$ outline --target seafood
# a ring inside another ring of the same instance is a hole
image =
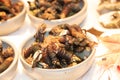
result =
[[[0,66],[0,73],[4,71],[9,67],[13,60],[13,57],[9,57],[7,58],[6,58],[2,64]]]
[[[23,10],[23,3],[20,1],[14,3],[10,0],[0,0],[0,21],[6,21],[6,20],[15,16]]]
[[[118,11],[111,12],[113,11],[110,12],[105,14],[100,16],[100,17],[99,21],[102,26],[109,29],[115,29],[120,28],[120,12]]]
[[[7,69],[10,65],[12,62],[14,58],[14,51],[12,47],[5,43],[1,41],[0,42],[0,73],[1,73]],[[3,46],[3,44],[6,45],[4,44],[8,45],[6,46],[7,47]]]
[[[34,36],[36,38],[36,42],[43,42],[45,33],[46,25],[44,24],[40,25],[43,27],[38,27],[41,29],[38,29],[38,33]]]
[[[34,2],[32,2],[28,1],[29,7],[29,9],[31,13],[32,14],[37,17],[42,18],[48,20],[52,20],[65,18],[73,15],[78,12],[82,9],[83,5],[82,4],[82,8],[80,3],[82,2],[83,4],[83,0],[34,0]]]
[[[48,69],[50,69],[63,68],[72,66],[78,64],[87,58],[90,54],[94,45],[97,44],[94,42],[89,40],[86,36],[86,31],[81,29],[78,25],[74,25],[62,24],[56,26],[51,30],[49,32],[45,32],[45,26],[42,25],[38,27],[40,27],[34,36],[35,40],[28,48],[23,49],[23,54],[26,61],[28,63],[32,65],[32,68],[37,67]],[[84,54],[85,52],[89,53],[89,55],[81,57],[81,54]],[[39,36],[44,36],[44,38]],[[42,33],[44,34],[41,34]]]
[[[111,11],[120,11],[120,0],[116,0],[116,2],[111,2],[111,0],[100,0],[100,2],[98,6],[97,11],[101,14]]]

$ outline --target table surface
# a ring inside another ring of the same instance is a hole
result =
[[[18,49],[19,51],[19,46],[20,48],[25,40],[26,42],[26,37],[28,37],[28,38],[33,35],[35,34],[36,30],[31,24],[29,19],[27,15],[26,14],[26,18],[24,24],[20,29],[15,32],[5,36],[1,36],[4,38],[6,38],[13,42],[14,42],[14,44]],[[110,68],[109,70],[104,71],[104,69],[96,64],[94,62],[92,66],[89,70],[84,76],[79,79],[80,80],[119,80],[119,78],[115,73],[113,69],[114,68]],[[96,16],[99,14],[97,14],[95,8],[97,7],[95,7],[98,2],[98,0],[88,0],[88,14],[85,20],[81,25],[83,28],[88,29],[93,28],[95,26],[96,22],[97,18],[96,20]],[[34,80],[36,79],[32,79],[23,72],[23,68],[21,64],[20,60],[18,60],[18,64],[17,73],[13,80]],[[99,54],[104,53],[99,49],[102,49],[98,46],[96,50],[96,55]],[[24,0],[25,4],[27,0]]]

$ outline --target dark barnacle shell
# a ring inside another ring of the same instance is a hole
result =
[[[32,45],[24,51],[24,57],[26,58],[30,56],[31,53],[33,55],[36,51],[41,49],[41,45],[40,47],[39,43],[35,43]]]
[[[81,31],[83,30],[79,30],[81,29],[76,25],[74,25],[70,26],[72,27],[68,26],[68,30],[69,30],[71,35],[74,37],[79,39],[79,41],[81,41],[85,38],[86,38],[85,34]]]
[[[54,7],[50,7],[48,8],[43,12],[45,13],[41,15],[41,18],[43,18],[47,20],[52,20],[53,18],[53,20],[57,18],[59,16],[55,13],[57,13]]]
[[[51,4],[53,4],[53,6],[55,9],[57,13],[60,13],[62,12],[62,5],[56,1],[55,1]],[[60,18],[60,15],[58,14],[59,18]]]
[[[6,58],[2,64],[0,66],[0,73],[1,73],[7,69],[12,62],[14,58],[13,57],[10,57]]]
[[[50,30],[49,34],[56,36],[64,35],[69,34],[69,32],[67,28],[67,26],[71,26],[67,24],[61,24],[56,26]]]
[[[40,9],[40,2],[39,1],[41,0],[35,0],[34,3],[38,9],[39,7]]]
[[[59,50],[59,51],[57,55],[60,61],[61,61],[61,65],[64,66],[68,66],[73,63],[73,62],[77,64],[81,62],[81,61],[80,57],[76,56],[72,51],[67,51],[63,48],[62,48],[60,49]],[[63,61],[63,62],[62,63],[62,61]]]
[[[39,26],[38,30],[34,37],[35,37],[36,42],[43,42],[46,31],[45,32],[46,26],[45,24],[41,24],[43,25]]]
[[[28,2],[28,3],[30,7],[29,9],[32,10],[36,9],[36,5],[33,3],[29,1]]]
[[[12,62],[14,58],[14,51],[12,47],[7,43],[3,41],[0,40],[0,73],[1,73],[7,69],[10,65]]]
[[[48,64],[47,64],[43,62],[37,62],[36,65],[36,67],[47,69],[49,68]],[[34,68],[34,67],[33,66],[33,68]]]
[[[74,46],[74,50],[76,53],[80,53],[84,51],[85,47],[83,46]]]
[[[0,6],[0,11],[4,11],[8,13],[11,12],[9,8],[6,6]]]
[[[3,51],[2,56],[4,56],[4,58],[7,58],[11,56],[11,58],[14,54],[14,52],[13,48],[9,47],[7,49]]]
[[[64,59],[68,65],[69,64],[71,63],[71,59],[73,54],[72,54],[64,49],[65,48],[59,48],[58,54],[57,55],[59,59]]]
[[[56,68],[61,68],[61,66],[59,60],[56,55],[58,53],[55,51],[58,51],[53,49],[56,48],[56,45],[48,45],[47,50],[49,51],[47,51],[50,59],[51,59],[52,64],[53,66],[51,67]]]
[[[61,35],[59,34],[61,33],[63,29],[60,27],[55,27],[48,33],[55,36]]]
[[[2,42],[0,39],[0,53],[1,53],[3,49]]]
[[[46,53],[48,52],[43,52],[42,55],[43,53],[42,62],[43,62],[47,64],[49,69],[51,66],[52,68],[52,62],[48,54]]]

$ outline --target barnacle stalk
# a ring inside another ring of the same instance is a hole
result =
[[[1,53],[3,49],[2,45],[2,41],[0,39],[0,53]]]
[[[43,42],[45,33],[46,31],[45,32],[46,26],[45,24],[41,24],[43,25],[39,26],[38,30],[34,37],[35,37],[36,42]]]
[[[13,61],[13,57],[8,57],[8,58],[4,60],[4,61],[0,66],[0,73],[7,69],[12,62]]]

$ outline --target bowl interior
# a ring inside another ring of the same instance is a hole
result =
[[[82,64],[87,63],[89,60],[90,59],[92,58],[95,52],[95,48],[94,46],[92,50],[89,54],[89,52],[86,52],[82,51],[84,52],[80,55],[82,59],[83,58],[86,56],[87,56],[87,59],[86,59],[78,64],[73,66],[59,69],[49,69],[35,68],[36,69],[42,70],[53,71],[62,71],[70,69],[77,67],[81,65],[82,67]],[[30,46],[35,40],[34,36],[31,36],[26,42],[23,46],[21,51],[21,55],[20,55],[22,62],[26,65],[30,67],[32,67],[32,65],[28,64],[25,60],[23,53],[23,50],[29,47],[30,47]],[[93,35],[91,33],[87,32],[87,38],[92,41],[95,41],[97,43],[98,42],[97,38]]]
[[[68,20],[73,18],[74,17],[78,16],[79,15],[80,17],[80,13],[82,17],[83,12],[85,12],[87,8],[87,0],[81,0],[80,2],[80,6],[81,10],[73,15],[62,19],[49,20],[44,20],[46,19],[39,18],[35,16],[30,13],[29,6],[27,8],[27,12],[29,16],[35,19],[39,20],[43,20],[53,22],[59,22]]]
[[[6,49],[8,46],[13,48],[14,52],[14,57],[13,55],[14,58],[12,62],[7,69],[2,72],[1,74],[0,72],[0,78],[2,78],[6,76],[6,74],[8,78],[15,76],[14,75],[15,70],[16,72],[17,63],[16,65],[18,57],[16,48],[14,48],[16,47],[12,44],[13,43],[8,40],[1,38],[0,39],[2,42],[3,49]],[[11,71],[12,71],[12,72],[11,73]],[[12,75],[12,73],[13,73],[13,74]]]
[[[0,35],[6,35],[13,32],[17,30],[23,25],[25,18],[26,12],[26,8],[24,3],[23,2],[23,7],[22,11],[15,16],[11,17],[12,18],[5,20],[7,21],[0,22],[0,29],[1,27],[0,31]],[[19,0],[21,1],[23,0]]]
[[[17,15],[10,18],[5,21],[1,22],[0,23],[0,24],[4,24],[10,21],[15,19],[26,11],[26,7],[24,2],[21,0],[13,0],[10,2],[14,3],[18,1],[21,1],[23,3],[23,7],[22,11],[17,14]]]

